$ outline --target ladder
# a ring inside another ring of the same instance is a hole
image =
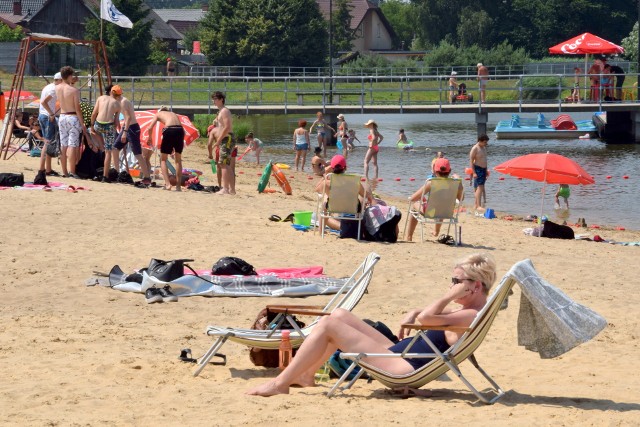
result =
[[[6,108],[6,114],[0,132],[0,152],[6,161],[9,149],[11,141],[13,138],[13,129],[17,110],[19,103],[20,92],[22,91],[24,80],[24,73],[29,52],[29,46],[31,42],[31,38],[27,37],[21,40],[19,53],[16,65],[16,70],[14,74]]]

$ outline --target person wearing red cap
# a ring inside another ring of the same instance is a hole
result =
[[[331,178],[330,174],[341,174],[345,172],[347,168],[347,162],[343,155],[336,155],[331,159],[330,166],[325,169],[325,175],[316,186],[316,192],[319,194],[326,194],[327,198],[330,196]],[[361,198],[361,202],[365,201],[369,204],[371,204],[373,200],[372,195],[359,183],[359,197]],[[340,230],[340,220],[332,218],[327,218],[325,224],[320,223],[321,228],[325,225],[330,227],[331,229]],[[323,201],[326,203],[327,200]]]
[[[167,60],[167,67],[166,65],[167,72],[167,76],[171,77],[176,76],[176,64],[171,57],[168,57]]]
[[[427,199],[420,200],[423,195],[427,195],[431,190],[431,179],[428,179],[425,184],[416,191],[413,195],[409,197],[410,202],[414,202],[413,209],[417,211],[424,212],[427,206]],[[437,158],[433,164],[433,168],[436,178],[448,178],[451,171],[451,168],[449,160],[445,158]],[[412,241],[414,232],[418,221],[410,214],[408,220],[407,233],[404,240],[408,241]],[[464,189],[461,183],[460,183],[457,196],[458,201],[462,201],[464,197]],[[438,236],[442,224],[436,222],[434,231],[431,235]]]

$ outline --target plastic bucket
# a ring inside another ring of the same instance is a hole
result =
[[[294,216],[294,223],[297,224],[306,226],[310,226],[313,212],[311,211],[295,211],[293,212]]]

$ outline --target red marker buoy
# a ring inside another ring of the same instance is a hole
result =
[[[470,181],[470,178],[468,177],[463,178],[467,181]]]
[[[602,228],[600,226],[596,224],[593,224],[589,226],[589,228],[594,229],[598,229]]]
[[[415,178],[411,177],[413,178],[409,178],[409,181],[415,181]]]
[[[522,178],[520,177],[516,178],[519,180],[522,180]]]
[[[625,227],[620,226],[616,226],[615,229],[621,231],[627,230],[625,228]]]
[[[613,177],[609,175],[605,177],[607,178],[605,179],[610,179]]]
[[[378,178],[377,180],[378,182],[382,182],[383,180],[383,178]]]
[[[362,177],[361,180],[362,182],[366,181],[366,178]]]
[[[241,174],[244,174],[244,171],[240,171],[237,173]]]
[[[294,176],[292,175],[288,177],[291,179],[294,179]]]
[[[625,175],[621,178],[625,179],[629,179],[629,176]]]
[[[395,181],[401,181],[401,178],[397,177],[396,176]]]
[[[504,177],[500,177],[499,180],[502,181],[504,180]]]
[[[255,175],[259,176],[262,176],[262,173],[259,172]]]
[[[468,175],[472,175],[473,173],[472,169],[470,168],[465,168],[465,174]]]
[[[307,176],[308,181],[309,180],[312,180],[314,178],[311,176]]]

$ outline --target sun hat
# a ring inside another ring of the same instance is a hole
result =
[[[54,80],[62,80],[62,77],[60,72],[57,72],[54,76]]]
[[[435,162],[434,167],[434,171],[437,171],[443,173],[449,173],[451,170],[451,168],[449,160],[445,158],[438,158]]]
[[[342,114],[338,114],[337,117],[337,119],[344,119],[344,115]]]
[[[451,74],[453,76],[457,75],[457,72],[456,71],[452,71]]]
[[[122,88],[118,85],[114,85],[111,89],[111,93],[115,95],[122,95]]]
[[[373,125],[377,127],[377,123],[373,120],[371,119],[367,121],[364,125],[365,127],[369,127],[369,126]]]
[[[330,164],[331,168],[335,169],[339,168],[343,170],[345,170],[347,166],[346,159],[341,155],[334,155],[332,159]]]

